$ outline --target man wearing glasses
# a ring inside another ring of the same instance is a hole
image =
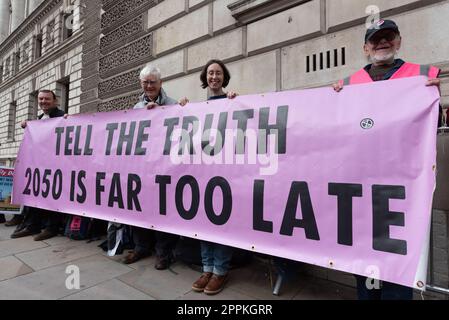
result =
[[[440,79],[436,79],[441,71],[437,68],[432,66],[414,64],[406,62],[400,59],[394,59],[400,48],[402,39],[398,27],[394,21],[390,20],[380,20],[374,24],[366,31],[365,38],[365,43],[363,48],[365,55],[370,59],[371,63],[351,76],[344,79],[333,85],[335,91],[339,92],[346,85],[366,83],[383,80],[395,79],[421,75],[428,76],[429,79],[426,85],[433,85],[440,86]]]
[[[158,106],[179,104],[176,100],[168,97],[162,87],[162,83],[160,71],[158,68],[151,66],[147,66],[140,72],[140,83],[142,88],[144,92],[140,98],[138,103],[134,107],[134,109],[138,109],[143,108],[152,109]]]
[[[349,85],[365,83],[423,75],[429,77],[425,86],[440,86],[440,79],[436,79],[441,71],[437,68],[432,66],[409,63],[395,57],[401,46],[402,39],[397,24],[391,20],[380,20],[367,29],[365,36],[365,42],[363,48],[365,54],[371,63],[350,76],[334,84],[333,87],[336,92],[340,92],[345,85]],[[358,299],[363,300],[411,300],[413,297],[413,289],[408,287],[403,286],[385,281],[380,283],[380,287],[369,289],[368,284],[369,280],[365,277],[356,275]]]

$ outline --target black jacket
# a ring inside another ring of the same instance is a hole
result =
[[[51,118],[60,117],[64,116],[65,112],[56,107],[57,108],[54,108],[50,111],[49,116]],[[45,114],[42,114],[38,116],[39,121],[44,115]]]

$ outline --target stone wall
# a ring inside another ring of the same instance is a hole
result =
[[[161,68],[167,91],[176,98],[187,96],[193,101],[203,101],[208,95],[199,87],[198,72],[209,58],[218,58],[227,62],[232,74],[230,88],[242,94],[295,89],[327,85],[347,75],[366,63],[361,49],[366,17],[365,9],[368,4],[376,3],[382,11],[381,16],[393,18],[399,23],[404,40],[401,57],[419,63],[431,63],[445,68],[448,73],[446,53],[449,49],[445,36],[449,31],[449,25],[444,22],[449,13],[449,1],[325,1],[321,0],[303,1],[290,1],[297,4],[280,12],[236,20],[228,6],[236,2],[231,0],[202,1],[165,0],[149,2],[145,6],[138,1],[107,2],[103,8],[99,63],[99,72],[95,74],[99,81],[97,105],[138,92],[138,80],[135,76],[144,65],[151,62]],[[118,7],[132,8],[118,17],[113,17]],[[443,103],[448,104],[448,82],[445,80]],[[417,46],[432,48],[431,50],[419,50]],[[435,30],[429,37],[428,30]],[[90,66],[86,65],[86,69],[92,72]],[[416,37],[420,41],[410,41]],[[96,107],[90,105],[92,112]]]

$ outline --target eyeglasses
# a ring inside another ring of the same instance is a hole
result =
[[[153,86],[159,83],[159,81],[148,81],[144,80],[146,81],[141,81],[141,84],[144,86],[149,86],[147,85]]]
[[[382,32],[374,34],[368,41],[368,42],[372,44],[376,44],[380,42],[383,38],[384,39],[387,41],[392,41],[396,39],[398,35],[398,34],[392,31],[388,31],[390,32]]]

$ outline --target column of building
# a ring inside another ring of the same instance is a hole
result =
[[[42,0],[29,0],[29,3],[28,14],[30,14],[44,1]]]
[[[11,9],[12,7],[11,16],[11,30],[9,31],[13,32],[24,20],[26,14],[25,9],[26,0],[15,0],[11,1]]]
[[[8,35],[9,33],[10,13],[10,1],[8,0],[0,0],[0,43],[4,41]]]
[[[0,0],[0,43],[6,39],[10,33],[14,31],[24,20],[26,16],[33,12],[44,0],[28,0],[28,8],[26,8],[27,0]]]

